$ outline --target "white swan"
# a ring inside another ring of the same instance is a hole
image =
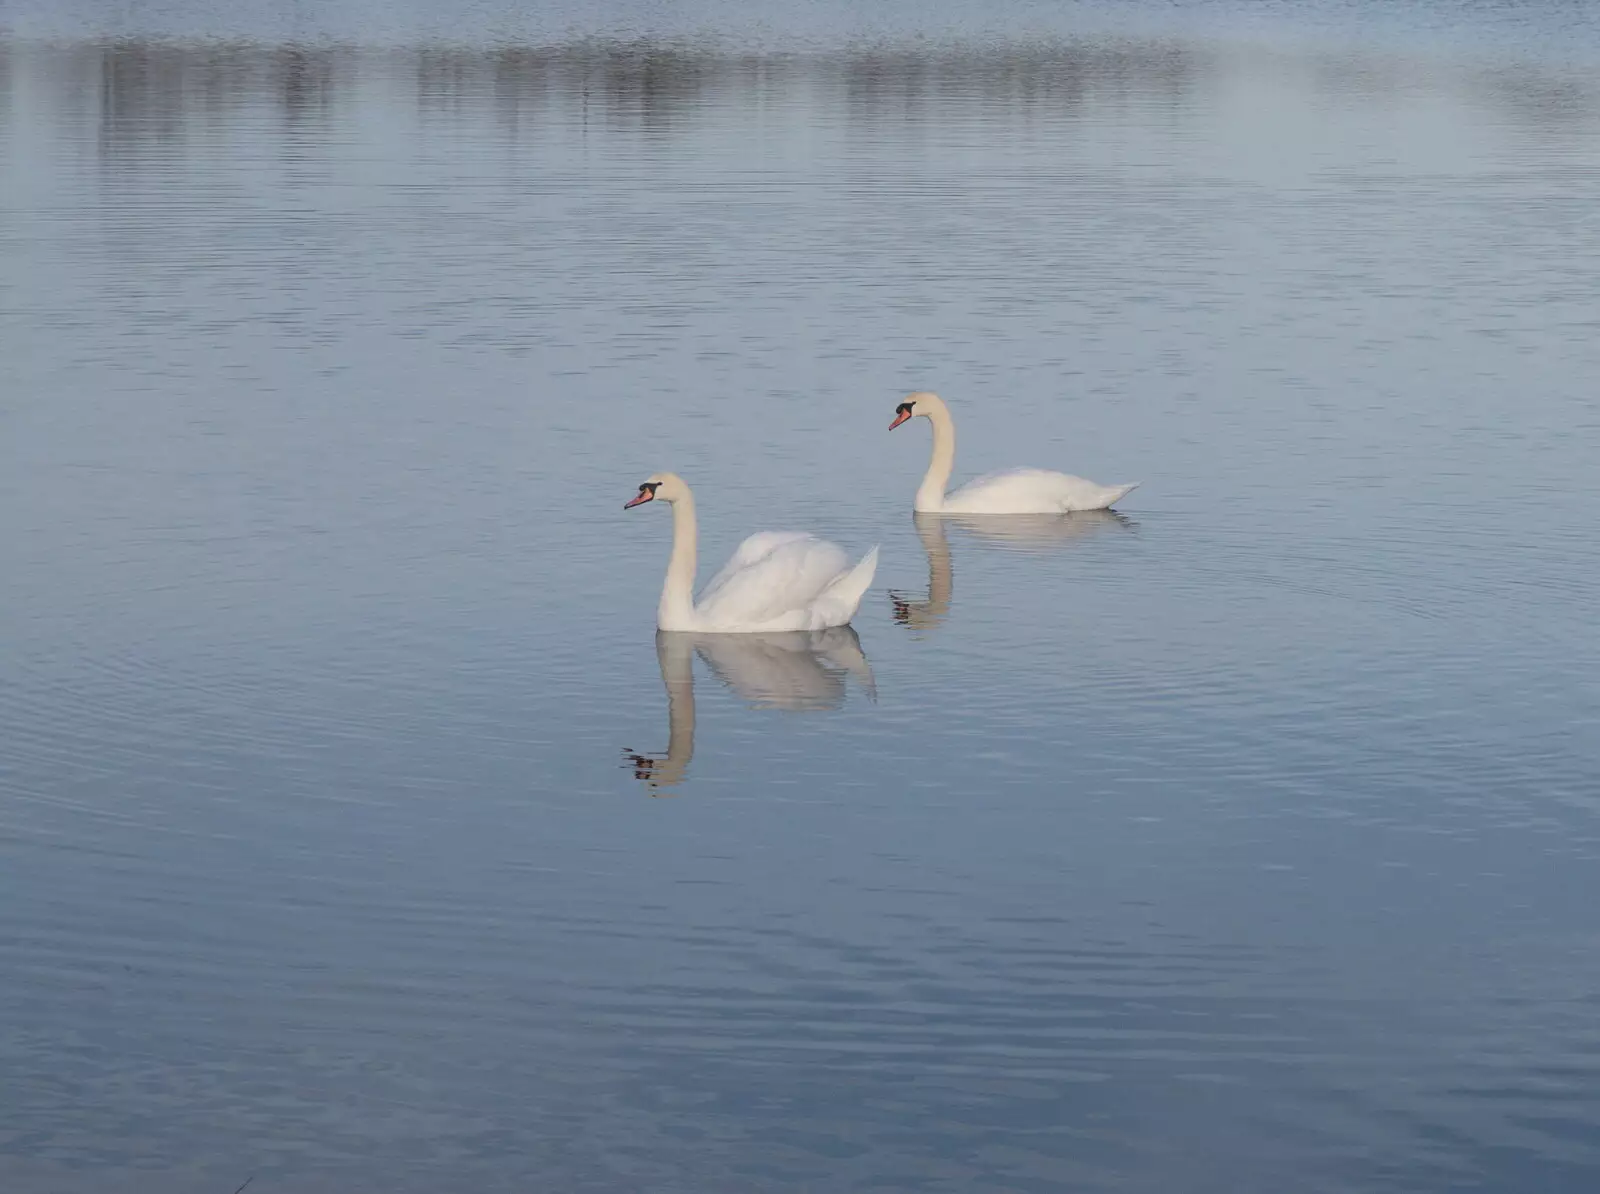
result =
[[[929,467],[915,495],[913,510],[928,513],[1001,514],[1052,513],[1106,509],[1140,484],[1105,486],[1076,476],[1030,468],[1013,469],[979,478],[951,494],[945,492],[954,465],[955,437],[953,422],[945,402],[932,392],[911,393],[897,408],[891,430],[914,417],[927,417],[933,425],[933,444]]]
[[[849,624],[875,574],[879,550],[875,545],[853,568],[839,546],[804,532],[761,532],[747,538],[695,601],[692,588],[697,568],[697,527],[692,494],[687,484],[675,474],[659,472],[640,485],[638,495],[623,506],[627,509],[656,499],[669,503],[673,508],[674,544],[658,606],[657,623],[659,630],[740,633],[826,629]]]

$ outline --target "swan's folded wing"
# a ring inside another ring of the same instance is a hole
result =
[[[788,611],[805,607],[850,565],[848,558],[839,546],[804,532],[767,532],[755,534],[742,543],[732,558],[703,591],[695,606],[700,616],[714,622],[760,625]]]
[[[758,563],[774,551],[790,543],[813,540],[817,537],[807,532],[793,531],[770,531],[755,533],[742,542],[722,568],[705,586],[698,601],[703,602],[724,585],[731,576]]]
[[[1073,475],[1033,468],[1012,468],[979,477],[946,496],[943,508],[947,513],[1029,513],[1099,509],[1108,506],[1135,486],[1107,486]]]
[[[1065,475],[1057,472],[1030,467],[1014,467],[992,471],[977,477],[948,494],[947,498],[991,493],[1011,495],[1020,494],[1035,496],[1041,493],[1052,494]],[[1071,481],[1077,478],[1064,478]]]

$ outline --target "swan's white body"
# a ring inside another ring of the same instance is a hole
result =
[[[1009,514],[1086,512],[1106,509],[1137,487],[1138,482],[1108,487],[1077,476],[1038,469],[1020,468],[991,474],[973,481],[944,497],[940,505],[914,506],[918,511],[967,514]]]
[[[891,428],[915,416],[927,417],[933,428],[933,444],[929,467],[914,499],[914,511],[928,513],[979,514],[1019,514],[1060,513],[1106,509],[1138,486],[1138,482],[1110,487],[1073,475],[1032,468],[1012,469],[983,476],[951,493],[946,492],[956,456],[954,424],[946,404],[936,394],[921,392],[909,396]]]
[[[695,600],[693,586],[697,565],[697,526],[692,493],[682,479],[672,474],[658,474],[645,483],[632,505],[658,498],[672,504],[674,544],[658,606],[657,626],[660,630],[711,633],[761,633],[787,631],[816,631],[849,624],[875,574],[879,550],[875,546],[853,568],[841,547],[805,532],[761,532],[748,537]]]

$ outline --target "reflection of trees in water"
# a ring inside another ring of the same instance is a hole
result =
[[[50,94],[62,119],[81,119],[86,106],[97,110],[101,146],[108,152],[178,141],[200,129],[260,115],[262,106],[276,107],[285,129],[326,120],[365,76],[413,89],[424,117],[451,120],[493,114],[510,129],[555,107],[613,126],[667,137],[689,126],[704,112],[800,102],[843,110],[854,123],[952,119],[974,105],[1023,113],[1069,111],[1083,105],[1131,102],[1176,108],[1191,100],[1205,79],[1230,71],[1249,72],[1253,57],[1235,59],[1175,42],[1016,43],[975,47],[883,48],[809,55],[762,55],[719,52],[685,43],[583,41],[566,44],[465,49],[430,46],[400,53],[342,47],[125,40],[60,47],[0,43],[0,119],[10,119],[3,96],[22,81]],[[1600,84],[1585,77],[1524,65],[1433,68],[1423,73],[1398,55],[1343,53],[1299,60],[1312,85],[1389,106],[1407,102],[1421,93],[1459,88],[1531,131],[1561,131],[1600,120]]]
[[[1480,68],[1470,76],[1468,85],[1471,93],[1514,119],[1518,124],[1531,130],[1548,131],[1567,131],[1575,126],[1592,124],[1600,112],[1600,87],[1593,76],[1553,75],[1530,71],[1513,66]]]
[[[70,60],[51,73],[61,88],[90,77],[97,88],[102,147],[109,151],[181,139],[198,127],[237,117],[241,109],[271,102],[289,126],[328,118],[342,90],[354,87],[363,72],[411,78],[424,117],[456,118],[493,110],[510,127],[555,105],[580,107],[608,125],[666,135],[686,126],[715,99],[733,105],[783,100],[802,86],[845,101],[853,118],[892,118],[909,109],[982,100],[1023,106],[1075,104],[1089,93],[1184,95],[1201,67],[1197,55],[1172,46],[936,51],[869,52],[812,56],[725,54],[672,44],[583,42],[549,46],[507,46],[479,50],[429,45],[400,56],[348,48],[127,40],[55,51]]]
[[[652,132],[665,132],[703,104],[708,88],[724,86],[740,75],[737,61],[674,50],[639,46],[604,48],[575,60],[568,58],[562,63],[568,76],[576,75],[586,89],[592,87],[603,99],[605,111],[613,122],[625,125],[637,124]]]
[[[424,49],[417,54],[417,88],[423,111],[456,111],[493,105],[505,122],[515,124],[525,115],[555,104],[581,105],[611,125],[664,133],[684,124],[693,113],[705,107],[710,92],[719,91],[742,97],[759,88],[770,88],[782,68],[773,60],[750,56],[728,56],[648,43],[581,43],[561,46],[504,48],[483,52],[449,49]]]
[[[1527,133],[1559,133],[1578,128],[1591,128],[1600,118],[1600,85],[1593,76],[1555,69],[1542,69],[1527,63],[1492,65],[1476,64],[1452,68],[1434,63],[1420,68],[1416,60],[1397,54],[1346,51],[1312,57],[1308,68],[1316,87],[1325,93],[1390,108],[1426,95],[1457,91],[1466,101],[1483,105]]]
[[[1072,110],[1094,99],[1118,100],[1132,97],[1174,103],[1191,94],[1197,81],[1211,70],[1210,56],[1180,45],[1154,42],[1139,44],[1070,43],[1008,49],[941,50],[924,53],[906,50],[848,55],[837,63],[852,115],[870,120],[899,117],[916,118],[951,106],[975,102],[1024,110]]]
[[[285,119],[293,125],[326,119],[331,109],[337,80],[338,52],[330,49],[287,46],[273,51],[274,60],[268,71],[270,85],[277,90]]]
[[[870,52],[808,56],[717,54],[678,46],[643,43],[579,43],[574,45],[489,51],[424,50],[418,54],[418,90],[424,107],[453,108],[492,101],[508,116],[549,102],[553,96],[583,97],[610,123],[666,132],[704,106],[711,95],[750,103],[806,83],[843,96],[855,117],[890,118],[934,104],[965,103],[975,99],[1023,106],[1076,104],[1092,92],[1182,98],[1203,66],[1198,54],[1169,44],[1140,47],[1059,46],[1054,48]]]
[[[123,39],[103,43],[17,48],[0,45],[14,60],[29,55],[29,76],[41,90],[48,89],[59,119],[76,126],[92,111],[101,151],[110,156],[141,149],[178,145],[190,136],[227,127],[242,118],[258,119],[262,106],[275,107],[288,125],[326,118],[340,86],[350,73],[341,63],[355,52],[335,48],[214,43],[189,43]]]
[[[180,136],[196,110],[211,107],[194,82],[197,77],[214,79],[224,74],[207,59],[189,51],[140,41],[118,41],[97,49],[101,148],[111,153],[123,146],[168,142]]]
[[[425,47],[415,54],[415,86],[420,109],[425,118],[437,116],[451,118],[493,106],[505,125],[515,130],[526,116],[533,116],[549,106],[562,89],[558,75],[559,64],[549,47],[507,47],[485,52],[466,49]]]

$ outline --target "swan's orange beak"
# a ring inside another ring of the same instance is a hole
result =
[[[896,428],[913,417],[912,412],[908,409],[898,410],[895,418],[889,425],[888,429],[892,430]]]
[[[624,510],[654,500],[654,495],[653,488],[649,486],[641,486],[639,494],[631,500],[625,503]]]

